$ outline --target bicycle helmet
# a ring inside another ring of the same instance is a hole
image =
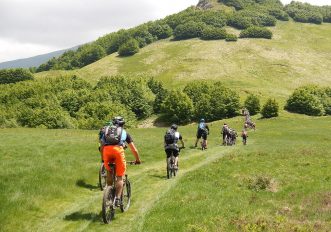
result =
[[[171,127],[171,129],[177,130],[178,126],[176,124],[172,124]]]
[[[203,118],[199,120],[201,121],[199,122],[205,122],[205,119]]]
[[[119,116],[113,118],[113,123],[114,125],[123,126],[125,123],[125,121],[123,117]]]

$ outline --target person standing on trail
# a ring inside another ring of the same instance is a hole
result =
[[[180,141],[182,146],[181,148],[185,148],[183,140],[181,134],[177,131],[178,127],[176,124],[173,124],[170,129],[168,129],[164,137],[164,146],[167,157],[167,161],[169,164],[169,160],[172,154],[175,158],[175,168],[178,168],[178,162],[180,149],[178,146],[178,141]]]
[[[247,141],[248,134],[246,129],[245,129],[243,130],[242,131],[241,136],[243,140],[243,144],[246,145]]]
[[[202,138],[204,140],[205,144],[205,149],[207,149],[207,137],[209,134],[209,128],[207,124],[206,124],[204,119],[202,118],[199,123],[196,136],[197,138],[195,143],[195,147],[197,147],[197,144],[200,138]]]
[[[226,143],[227,136],[229,136],[229,128],[227,124],[225,122],[222,127],[221,132],[223,139],[222,144],[225,145]]]
[[[124,147],[126,142],[129,146],[129,147],[135,158],[135,164],[139,164],[141,163],[138,151],[134,145],[132,137],[126,131],[123,127],[125,123],[123,117],[115,117],[112,122],[112,125],[105,128],[101,139],[100,138],[101,146],[101,150],[104,162],[104,165],[107,171],[107,183],[110,187],[112,184],[112,175],[109,163],[115,163],[116,167],[116,182],[115,205],[116,207],[120,206],[121,202],[121,195],[123,187],[123,177],[126,171],[126,159],[125,161]]]

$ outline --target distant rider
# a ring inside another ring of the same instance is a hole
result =
[[[101,143],[101,148],[105,167],[107,170],[107,183],[109,186],[112,185],[112,175],[111,170],[108,163],[115,163],[116,167],[116,181],[115,206],[117,207],[121,204],[120,199],[123,187],[123,176],[125,175],[126,167],[126,159],[125,161],[124,147],[126,142],[129,146],[129,147],[135,158],[135,164],[139,164],[141,163],[139,155],[132,138],[126,131],[123,127],[125,123],[124,119],[121,117],[115,117],[112,122],[113,125],[105,128],[104,132],[100,141]]]
[[[200,138],[202,138],[205,142],[205,147],[207,150],[207,137],[209,134],[209,128],[207,124],[206,124],[204,119],[202,118],[199,123],[196,136],[197,138],[195,143],[195,147],[197,147],[197,144]]]
[[[185,147],[184,142],[180,133],[177,131],[178,127],[176,124],[173,124],[169,130],[166,133],[164,137],[164,146],[167,157],[167,163],[169,163],[171,155],[174,155],[175,159],[175,168],[178,168],[179,151],[180,151],[177,143],[180,141],[183,149]]]
[[[241,136],[243,140],[243,144],[246,145],[247,141],[248,134],[246,129],[245,129],[243,130],[242,131]]]
[[[224,122],[222,129],[221,128],[221,132],[223,139],[223,145],[227,144],[226,143],[226,139],[228,135],[229,137],[229,128],[227,124],[225,123]]]

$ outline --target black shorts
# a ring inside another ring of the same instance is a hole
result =
[[[201,137],[205,140],[207,140],[207,133],[203,132],[205,131],[200,131],[200,129],[197,133],[197,139],[200,139]]]
[[[172,149],[168,148],[170,149],[165,149],[165,150],[167,157],[168,158],[172,156],[170,155],[174,155],[174,157],[180,156],[179,155],[179,150],[177,149]]]

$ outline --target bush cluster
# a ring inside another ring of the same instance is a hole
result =
[[[35,79],[34,78],[31,72],[28,70],[20,68],[16,68],[18,69],[1,69],[0,72],[0,84],[7,84],[14,83],[22,81],[31,80]]]
[[[285,109],[291,112],[300,113],[302,114],[318,116],[323,115],[331,115],[331,87],[326,88],[322,88],[314,85],[307,85],[309,86],[304,86],[297,89],[292,94],[287,101],[286,106],[285,104]]]
[[[216,120],[224,118],[236,116],[238,111],[240,107],[238,94],[234,91],[224,86],[221,82],[211,83],[207,83],[198,81],[187,84],[184,89],[184,93],[190,98],[193,104],[194,109],[193,114],[193,119],[198,119],[202,117],[208,120]]]
[[[249,95],[248,95],[244,103],[244,107],[250,112],[250,115],[255,115],[260,112],[260,108],[261,108],[260,104],[260,100],[259,99],[256,95],[252,94],[251,94]]]
[[[227,33],[226,38],[225,40],[229,42],[233,41],[237,41],[238,39],[238,37],[234,34],[228,34]]]
[[[138,41],[132,38],[120,46],[118,52],[120,56],[128,56],[133,55],[139,51],[139,45]]]
[[[252,26],[242,31],[241,30],[240,37],[243,38],[260,38],[271,39],[272,37],[272,33],[268,28]]]
[[[225,29],[221,28],[217,28],[212,26],[206,26],[202,31],[200,38],[204,40],[216,40],[225,39],[227,37],[227,33],[226,33]]]
[[[137,119],[141,119],[147,117],[153,113],[154,93],[147,87],[145,79],[120,76],[114,77],[104,77],[94,86],[79,78],[73,76],[69,77],[49,78],[7,85],[0,85],[0,127],[12,127],[16,126],[31,127],[60,128],[70,128],[95,129],[114,116],[119,114],[125,117],[128,126],[134,126]]]
[[[302,3],[293,1],[285,7],[286,11],[295,21],[299,22],[308,23],[321,24],[323,21],[323,11],[326,18],[327,21],[328,9],[327,11],[328,8],[319,7],[317,6],[313,6],[307,3]]]
[[[264,104],[262,108],[261,113],[264,119],[265,118],[269,118],[276,117],[278,116],[279,106],[275,99],[270,99],[272,98],[268,99],[266,103]]]
[[[276,22],[276,18],[273,16],[265,12],[259,12],[251,10],[241,10],[243,11],[238,11],[234,13],[229,17],[228,21],[228,25],[238,29],[245,29],[252,26],[258,26],[262,27],[267,26],[275,26]]]

